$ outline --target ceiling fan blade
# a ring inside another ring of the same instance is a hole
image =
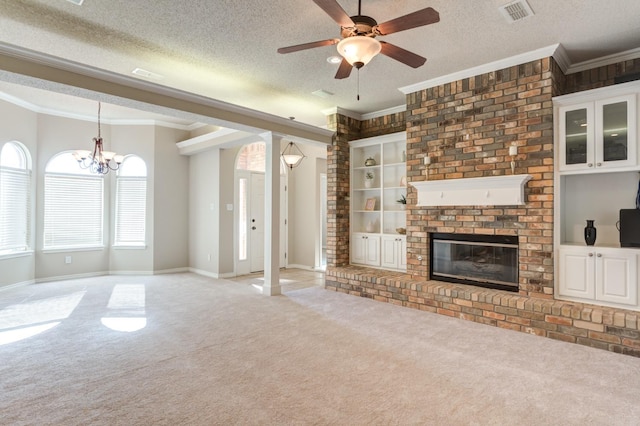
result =
[[[290,53],[322,46],[334,45],[338,43],[340,39],[335,38],[331,39],[313,42],[307,43],[291,46],[280,48],[276,52],[283,54]]]
[[[341,63],[335,76],[335,79],[343,79],[349,77],[350,74],[353,67],[352,66],[347,60],[343,58]]]
[[[342,7],[338,4],[336,0],[312,0],[342,27],[352,27],[355,25],[351,18],[347,14]]]
[[[391,20],[378,25],[374,29],[375,32],[380,35],[386,35],[438,22],[440,21],[439,13],[430,7]]]
[[[426,62],[426,58],[416,54],[392,44],[380,40],[381,46],[381,53],[389,57],[405,64],[411,67],[416,68],[420,67]]]

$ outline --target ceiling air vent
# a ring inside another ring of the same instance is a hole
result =
[[[511,23],[522,20],[534,15],[533,11],[529,5],[526,0],[516,0],[504,5],[499,8],[500,11],[510,24]]]

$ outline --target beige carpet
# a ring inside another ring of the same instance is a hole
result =
[[[640,424],[640,359],[500,329],[327,291],[318,286],[286,286],[284,296],[268,297],[260,295],[250,283],[209,279],[191,273],[150,277],[108,277],[39,284],[0,291],[0,403],[0,424],[7,425],[290,425],[597,425]],[[114,326],[144,327],[132,332],[112,330]],[[19,337],[29,331],[32,337]]]

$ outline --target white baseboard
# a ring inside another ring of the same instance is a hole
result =
[[[221,274],[203,270],[195,268],[188,268],[189,272],[195,273],[204,276],[211,278],[218,279],[231,278],[236,277],[236,273],[223,273]]]
[[[75,274],[59,276],[49,277],[36,279],[34,283],[40,283],[56,281],[69,280],[96,277],[101,276],[110,275],[110,273],[105,271],[97,272],[79,274]]]
[[[299,269],[311,271],[315,271],[318,270],[313,267],[307,265],[295,264],[288,264],[285,269]]]
[[[12,289],[24,286],[30,285],[35,283],[35,280],[29,280],[21,282],[9,284],[4,286],[0,286],[0,291]]]

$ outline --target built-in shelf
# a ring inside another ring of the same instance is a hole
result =
[[[526,174],[497,176],[429,181],[418,181],[409,183],[418,190],[417,206],[437,206],[472,205],[476,206],[487,205],[525,205],[524,189],[525,185],[533,176]]]

